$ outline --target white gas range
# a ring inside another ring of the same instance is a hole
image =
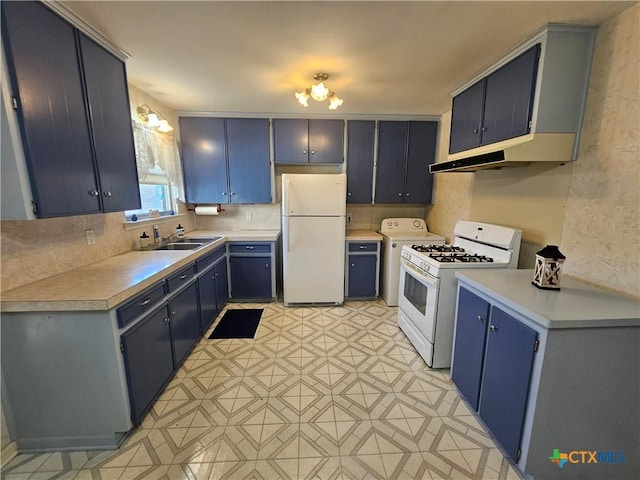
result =
[[[490,224],[467,221],[458,221],[454,231],[455,237],[451,245],[406,245],[402,247],[399,292],[398,324],[430,368],[450,368],[457,292],[456,270],[472,268],[517,268],[521,238],[521,230]]]

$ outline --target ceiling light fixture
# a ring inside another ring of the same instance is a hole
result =
[[[335,94],[335,93],[327,88],[324,83],[329,77],[329,75],[325,73],[317,73],[312,76],[318,83],[300,92],[295,92],[295,96],[299,103],[305,107],[308,107],[308,101],[310,97],[317,101],[329,100],[329,109],[334,110],[341,106],[344,101]]]
[[[163,133],[173,131],[173,127],[171,127],[161,113],[153,111],[146,103],[142,105],[137,107],[137,111],[139,119],[149,128],[155,128],[159,131]]]

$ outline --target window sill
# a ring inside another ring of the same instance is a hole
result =
[[[176,214],[172,215],[167,215],[153,218],[141,219],[134,221],[123,221],[123,227],[125,231],[133,230],[138,228],[145,227],[151,225],[172,222],[176,221],[178,219],[186,217],[186,214]]]

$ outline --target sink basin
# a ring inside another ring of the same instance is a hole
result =
[[[192,250],[201,247],[204,243],[197,243],[189,242],[179,243],[175,242],[171,243],[157,247],[152,250]]]
[[[181,244],[186,243],[210,243],[220,238],[221,237],[211,237],[207,238],[203,237],[186,237],[178,239],[177,239],[172,242],[173,243]]]

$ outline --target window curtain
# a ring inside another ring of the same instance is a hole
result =
[[[132,122],[135,146],[136,159],[139,183],[145,183],[145,178],[158,175],[158,167],[165,173],[174,190],[179,198],[184,199],[182,170],[177,142],[174,136],[160,133],[149,129],[137,122]]]

